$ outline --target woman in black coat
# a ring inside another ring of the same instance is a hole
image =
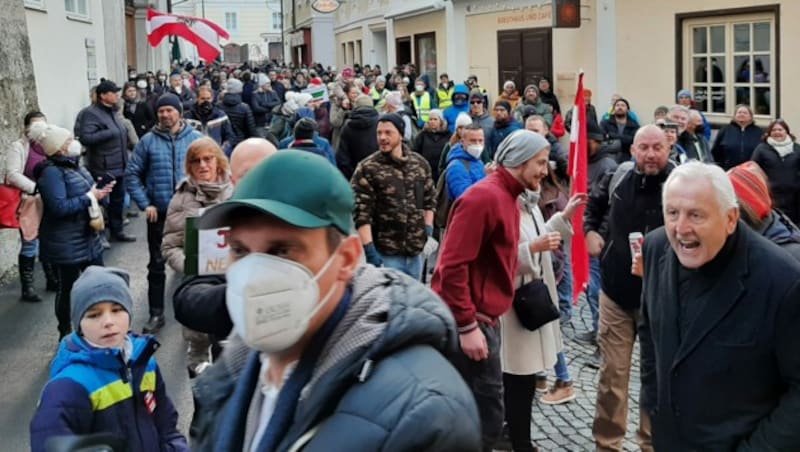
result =
[[[712,148],[712,152],[715,162],[727,170],[744,162],[750,160],[755,149],[761,141],[762,131],[754,122],[752,109],[748,105],[741,104],[736,106],[734,117],[730,124],[721,129],[717,135]]]
[[[795,141],[795,137],[790,131],[788,124],[783,119],[777,119],[769,124],[764,135],[762,143],[757,146],[753,154],[752,158],[764,171],[767,175],[775,206],[789,217],[797,225],[800,221],[800,146]]]
[[[55,266],[59,280],[55,303],[55,309],[58,322],[59,340],[71,332],[70,297],[72,286],[82,272],[90,265],[103,265],[102,255],[103,251],[99,234],[103,230],[102,218],[97,203],[108,196],[114,186],[114,180],[101,188],[97,188],[89,172],[78,164],[81,148],[80,143],[74,141],[71,133],[59,127],[37,123],[31,130],[29,136],[43,147],[48,158],[36,166],[34,172],[43,203],[43,215],[39,232],[41,256]]]
[[[378,150],[377,133],[377,125],[379,114],[372,105],[372,101],[369,96],[361,95],[357,97],[356,105],[343,125],[336,153],[337,166],[346,178],[350,179],[360,161]]]
[[[149,131],[157,122],[154,112],[149,103],[140,96],[137,85],[131,82],[127,82],[124,86],[123,93],[123,98],[124,102],[123,113],[124,117],[129,120],[133,124],[136,134],[140,138]]]
[[[429,118],[423,129],[417,136],[413,143],[412,150],[422,155],[428,162],[431,168],[433,181],[438,181],[440,173],[439,168],[439,161],[444,148],[449,142],[451,135],[449,131],[447,123],[441,110],[437,109],[432,109],[429,114]]]

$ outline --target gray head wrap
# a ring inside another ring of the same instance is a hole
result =
[[[550,143],[543,137],[537,133],[526,130],[518,130],[513,132],[502,141],[499,146],[495,155],[495,162],[500,165],[507,168],[514,168],[520,166],[532,158],[540,152],[550,147]]]

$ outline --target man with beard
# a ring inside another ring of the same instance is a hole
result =
[[[511,308],[517,269],[521,214],[517,198],[527,190],[539,190],[541,181],[548,173],[549,144],[545,138],[531,131],[520,130],[513,133],[500,146],[495,159],[497,167],[489,176],[476,184],[454,202],[437,267],[433,276],[431,287],[449,307],[455,318],[459,333],[460,349],[451,359],[472,391],[478,406],[481,419],[482,451],[490,451],[501,434],[504,415],[503,396],[503,379],[500,354],[500,317]]]
[[[663,131],[654,125],[646,125],[636,132],[631,149],[635,160],[626,162],[618,167],[616,171],[607,173],[591,192],[585,213],[584,231],[590,256],[603,256],[600,263],[601,281],[599,328],[598,342],[602,358],[599,379],[595,417],[592,431],[598,451],[621,451],[627,427],[628,390],[637,323],[640,319],[641,278],[631,273],[633,259],[629,245],[629,233],[645,234],[663,225],[661,192],[663,184],[674,165],[669,159],[669,147]],[[652,452],[649,415],[642,410],[637,435],[640,446],[644,452]]]
[[[494,114],[494,127],[490,133],[487,140],[487,145],[490,157],[493,158],[501,142],[513,132],[522,128],[520,123],[513,119],[511,106],[508,102],[501,100],[496,102],[493,110]]]
[[[147,216],[147,235],[149,252],[148,275],[148,290],[149,318],[143,329],[145,333],[156,333],[164,326],[165,259],[161,252],[162,239],[168,205],[179,182],[185,177],[183,164],[190,143],[203,136],[182,120],[182,106],[179,98],[169,92],[161,96],[157,102],[158,125],[142,137],[134,152],[125,174],[125,181],[132,199]]]
[[[379,150],[362,161],[357,167],[350,182],[356,197],[354,214],[355,224],[364,248],[367,261],[377,266],[381,265],[399,270],[418,280],[422,274],[423,249],[431,245],[433,230],[433,216],[436,204],[436,192],[429,163],[421,156],[410,150],[403,140],[405,123],[399,115],[390,113],[378,118],[377,133]]]
[[[231,150],[230,141],[233,135],[233,132],[227,115],[213,103],[213,92],[211,88],[206,86],[201,86],[198,90],[198,94],[197,101],[193,108],[185,113],[184,118],[191,127],[202,134],[215,140],[223,148],[228,156]]]
[[[543,101],[540,97],[538,88],[532,84],[525,87],[523,94],[524,98],[514,110],[514,118],[520,122],[524,121],[523,114],[526,109],[533,108],[535,114],[543,117],[547,123],[548,127],[552,126],[553,120],[553,107]]]
[[[631,146],[633,143],[633,137],[640,126],[628,113],[631,107],[627,100],[620,98],[614,104],[614,114],[608,118],[603,120],[600,126],[609,138],[613,140],[619,140],[621,145],[621,151],[616,159],[618,163],[626,162],[631,159]]]

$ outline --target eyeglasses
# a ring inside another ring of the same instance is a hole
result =
[[[470,104],[483,104],[483,101],[479,101],[481,100],[477,101],[471,101]]]
[[[190,164],[196,166],[200,164],[201,162],[207,165],[207,166],[212,164],[211,163],[215,161],[215,157],[213,156],[205,156],[198,158],[194,158],[190,160]]]

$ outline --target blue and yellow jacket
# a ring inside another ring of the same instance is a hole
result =
[[[103,349],[92,347],[74,332],[63,340],[51,366],[50,379],[43,391],[39,405],[30,426],[32,452],[44,451],[46,441],[50,436],[77,435],[105,432],[124,438],[130,451],[189,451],[186,439],[176,428],[178,414],[166,393],[161,375],[153,355],[159,344],[152,336],[140,336],[129,332],[133,352],[126,364],[119,349]]]

